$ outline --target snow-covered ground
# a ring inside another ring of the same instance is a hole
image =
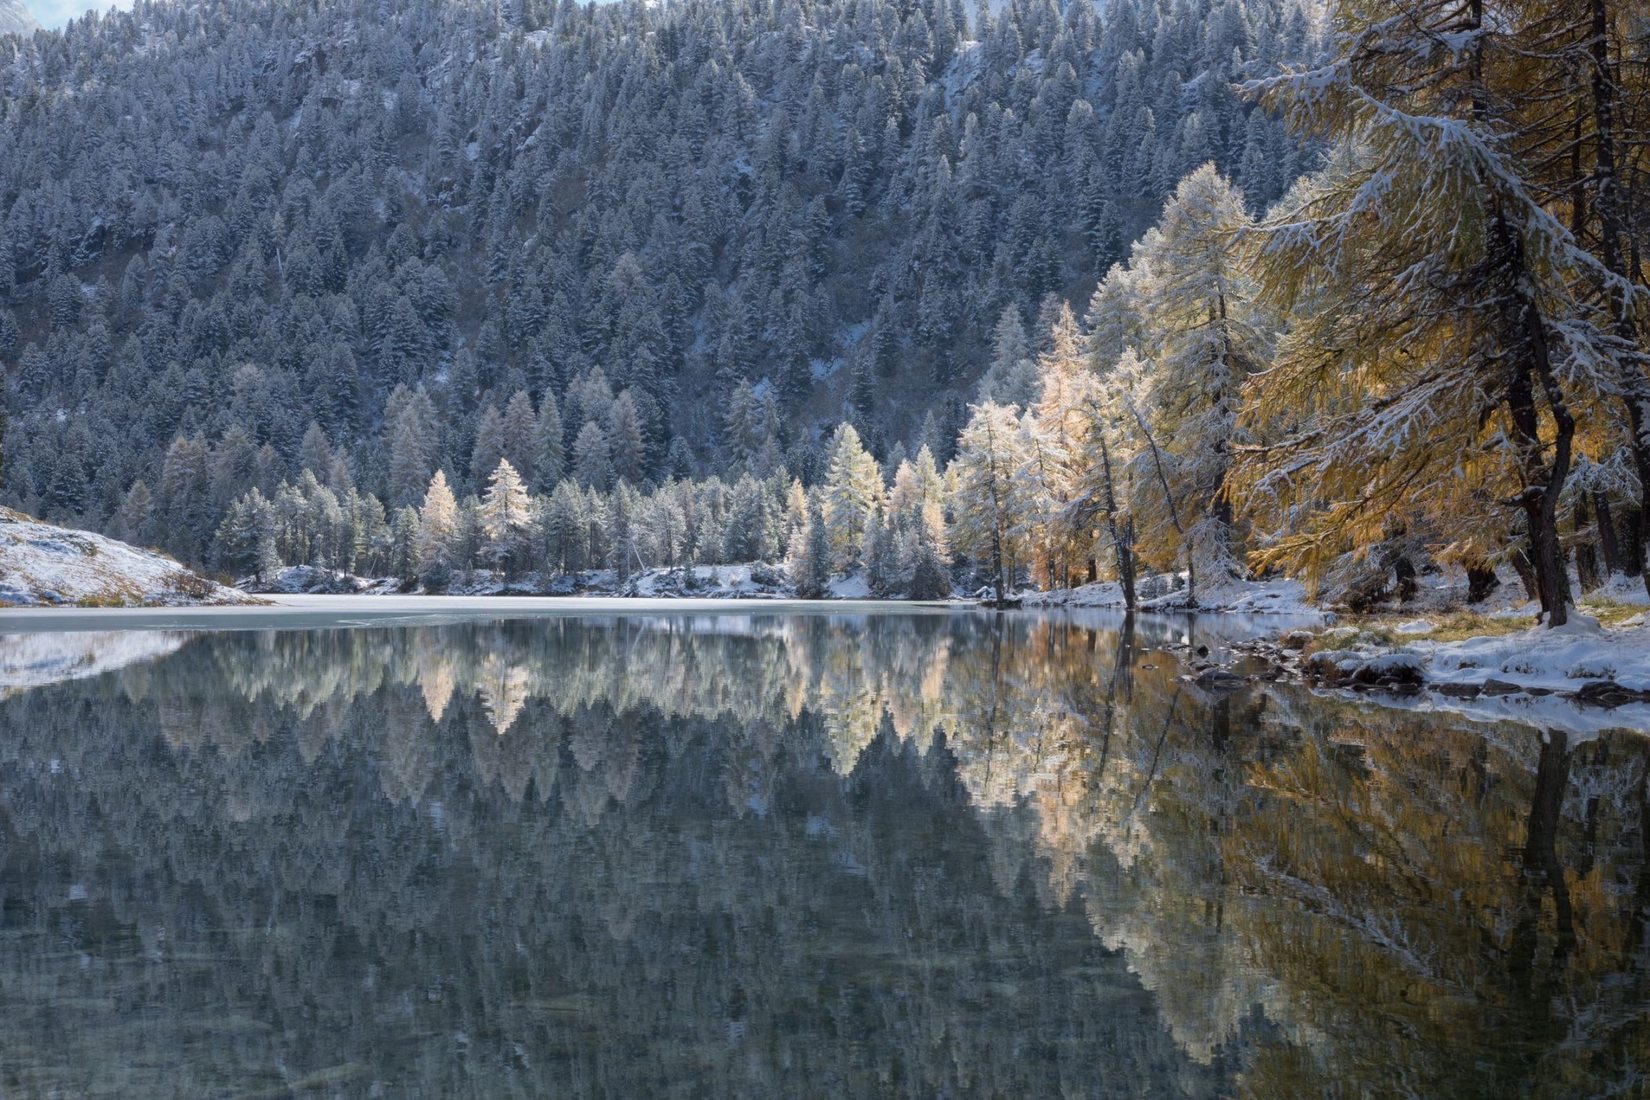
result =
[[[1583,610],[1572,610],[1567,624],[1556,628],[1537,626],[1508,633],[1445,641],[1428,639],[1436,625],[1426,617],[1399,623],[1391,631],[1400,639],[1395,645],[1354,641],[1345,648],[1327,648],[1313,654],[1308,667],[1331,682],[1426,685],[1427,693],[1409,705],[1455,712],[1486,719],[1511,719],[1585,734],[1606,728],[1635,728],[1650,732],[1650,610],[1642,611],[1606,628]],[[1632,606],[1650,606],[1642,588],[1618,583],[1587,598]]]
[[[1605,630],[1594,618],[1574,611],[1566,625],[1551,629],[1536,627],[1519,633],[1451,642],[1417,642],[1414,647],[1424,661],[1431,682],[1482,686],[1493,681],[1556,690],[1575,690],[1577,685],[1593,681],[1610,681],[1625,689],[1650,694],[1650,628],[1642,614],[1620,627]]]
[[[57,527],[0,507],[0,606],[184,606],[200,604],[244,604],[258,602],[241,592],[220,586],[195,574],[171,559],[89,532]]]
[[[93,676],[170,655],[192,638],[188,632],[113,630],[103,631],[0,634],[0,699],[36,687]]]
[[[548,575],[529,573],[507,579],[489,572],[457,573],[441,595],[469,597],[536,596],[616,596],[642,598],[768,599],[790,595],[789,580],[781,568],[757,564],[640,570],[620,580],[612,569],[594,570],[573,574]],[[422,593],[422,589],[393,578],[370,578],[307,566],[284,567],[264,581],[243,580],[239,585],[250,592],[292,595],[381,595]]]
[[[1308,601],[1305,587],[1299,581],[1278,578],[1261,581],[1226,580],[1217,586],[1198,589],[1197,610],[1203,612],[1229,612],[1247,614],[1315,615],[1321,613]],[[1019,593],[1025,607],[1080,607],[1121,608],[1125,606],[1121,586],[1115,582],[1101,582],[1073,588]],[[1184,610],[1185,595],[1183,589],[1168,590],[1169,578],[1143,578],[1137,589],[1140,610]]]
[[[621,581],[613,570],[593,570],[571,575],[546,575],[531,573],[508,579],[488,572],[458,573],[442,594],[467,597],[545,596],[556,597],[608,596],[642,599],[794,599],[794,591],[784,567],[761,563],[745,564],[646,569],[630,574]],[[283,568],[261,583],[246,579],[240,587],[254,592],[282,595],[387,595],[423,591],[392,578],[368,578],[306,566]],[[857,572],[831,580],[826,597],[832,600],[869,600],[870,590],[862,573]]]

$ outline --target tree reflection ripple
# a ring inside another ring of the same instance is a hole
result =
[[[164,646],[82,634],[69,672],[0,696],[0,1094],[95,1096],[1564,1096],[1635,1092],[1650,1061],[1646,742],[1625,732],[1578,743],[1563,734],[1390,710],[1271,684],[1206,695],[1175,656],[1185,623],[1123,624],[1025,616],[875,614],[571,618],[439,626],[168,635]]]

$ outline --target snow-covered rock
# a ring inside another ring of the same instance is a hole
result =
[[[94,533],[52,526],[9,509],[0,508],[0,606],[174,606],[247,604],[260,602],[240,592],[217,584],[194,573],[169,558]]]

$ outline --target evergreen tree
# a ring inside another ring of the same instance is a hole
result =
[[[500,461],[507,459],[503,417],[495,406],[489,405],[483,411],[478,420],[473,444],[470,455],[470,467],[472,482],[477,488],[483,486],[496,470]]]
[[[826,596],[831,575],[831,552],[824,514],[817,500],[811,500],[808,505],[805,522],[794,528],[790,551],[790,572],[796,595],[803,599],[821,599]]]
[[[536,484],[538,479],[537,464],[541,441],[539,421],[530,398],[525,391],[517,391],[510,399],[502,416],[500,426],[502,449],[502,457],[508,458],[527,484]]]
[[[566,474],[566,463],[563,438],[563,425],[557,404],[553,396],[547,393],[543,399],[535,431],[534,450],[534,489],[547,493],[553,490]]]
[[[596,421],[586,421],[575,440],[573,471],[574,479],[588,490],[604,490],[610,486],[614,477],[610,439],[607,432]]]
[[[420,559],[420,550],[422,539],[422,525],[419,511],[409,506],[404,506],[396,510],[390,536],[389,567],[394,575],[405,578],[421,575],[423,564]]]

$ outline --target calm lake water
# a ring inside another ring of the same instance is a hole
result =
[[[1642,1095],[1650,1065],[1650,802],[1646,738],[1624,731],[1587,740],[1317,696],[1276,684],[1211,695],[1186,679],[1179,643],[1220,645],[1241,624],[1152,621],[1125,635],[1115,620],[955,613],[811,615],[752,612],[221,632],[133,631],[0,637],[14,686],[0,693],[0,1096],[1203,1097]]]

